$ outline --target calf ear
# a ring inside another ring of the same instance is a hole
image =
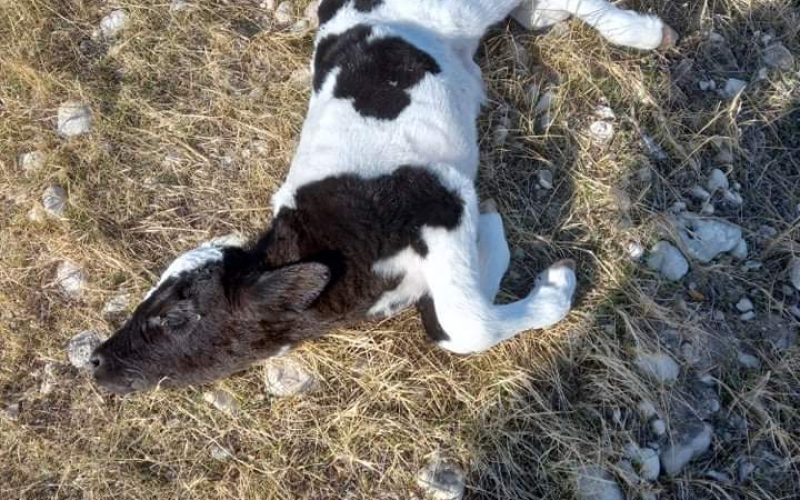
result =
[[[299,263],[268,272],[261,276],[251,290],[251,296],[256,303],[262,306],[276,307],[285,310],[302,311],[307,309],[321,294],[330,281],[330,271],[328,267],[319,263]]]

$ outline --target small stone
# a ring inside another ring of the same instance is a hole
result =
[[[3,415],[10,421],[16,421],[19,419],[21,407],[20,403],[16,402],[12,403],[6,405],[3,411]]]
[[[417,484],[425,492],[425,497],[434,500],[461,500],[464,494],[466,485],[465,475],[462,469],[457,465],[451,462],[443,460],[438,457],[437,456],[418,472],[417,478]]]
[[[679,214],[687,210],[687,205],[686,203],[681,201],[677,201],[670,206],[669,211],[674,214]]]
[[[626,250],[630,258],[634,260],[638,260],[642,258],[645,253],[645,249],[643,245],[638,241],[632,241],[627,244]]]
[[[665,241],[659,241],[651,250],[650,255],[647,260],[647,266],[652,270],[658,272],[667,279],[673,281],[678,281],[686,275],[689,269],[688,262],[681,252],[673,245]]]
[[[747,353],[739,352],[737,358],[740,365],[746,368],[756,370],[761,367],[761,362],[757,357]]]
[[[556,98],[555,92],[551,91],[546,91],[545,93],[541,94],[535,107],[534,106],[533,115],[538,116],[549,112],[552,108]]]
[[[790,71],[793,67],[795,63],[795,59],[792,53],[781,43],[775,43],[765,48],[762,53],[762,60],[764,64],[770,68],[778,69],[784,71]]]
[[[730,187],[728,178],[722,170],[714,168],[709,175],[706,185],[708,189],[712,194],[719,190],[726,190]]]
[[[702,428],[698,428],[691,432],[687,433],[682,438],[668,445],[661,453],[661,464],[666,474],[671,477],[678,475],[689,462],[706,452],[710,446],[711,442],[713,428],[708,424],[703,424]]]
[[[549,190],[553,188],[553,173],[549,170],[543,169],[538,171],[537,176],[539,185],[544,189]]]
[[[239,407],[238,401],[229,392],[222,390],[207,391],[203,395],[203,399],[206,403],[210,404],[219,410],[230,415],[234,416],[238,413]]]
[[[33,174],[39,171],[44,167],[46,160],[46,154],[40,151],[31,151],[20,155],[18,161],[19,165],[26,174]]]
[[[230,460],[233,456],[230,451],[225,448],[220,446],[215,443],[213,443],[210,448],[210,452],[211,456],[214,460],[221,461],[225,461]]]
[[[646,480],[650,482],[656,481],[660,473],[660,459],[657,452],[650,448],[637,448],[637,453],[633,456],[629,457],[634,465],[637,467],[639,475]]]
[[[754,305],[750,299],[746,297],[742,297],[736,304],[736,309],[742,313],[754,310]]]
[[[778,234],[778,230],[771,226],[761,224],[756,233],[757,238],[762,241],[770,241],[774,239]]]
[[[128,293],[121,293],[110,298],[104,305],[101,313],[104,318],[109,321],[119,321],[124,316],[131,301],[131,295]]]
[[[701,204],[700,214],[707,216],[712,216],[715,212],[715,208],[713,204],[709,201],[706,201]]]
[[[182,11],[187,9],[191,7],[191,3],[185,0],[172,0],[169,9],[173,13]]]
[[[299,19],[292,24],[290,31],[296,33],[301,33],[311,29],[311,25],[307,19]]]
[[[677,380],[680,373],[680,367],[670,356],[664,353],[639,353],[636,358],[635,363],[638,369],[643,373],[659,382],[669,384]]]
[[[725,319],[725,315],[723,311],[716,309],[712,311],[712,318],[716,321],[724,321]]]
[[[597,118],[601,120],[612,121],[616,119],[616,115],[613,110],[609,107],[604,105],[600,105],[595,109],[594,113]]]
[[[589,136],[592,141],[593,142],[598,145],[604,145],[609,143],[613,139],[615,132],[614,125],[606,121],[599,120],[590,124],[589,129]]]
[[[698,86],[701,91],[711,91],[716,89],[716,82],[713,80],[700,80],[702,81],[698,81]]]
[[[754,311],[750,311],[740,315],[739,317],[741,321],[746,322],[750,321],[754,319],[756,315]]]
[[[746,260],[742,266],[743,270],[748,271],[756,271],[762,268],[763,267],[763,263],[759,261],[753,260]]]
[[[75,300],[79,299],[82,295],[86,284],[86,278],[82,269],[72,262],[65,260],[60,263],[56,270],[55,282],[62,294],[67,298]]]
[[[272,358],[266,362],[265,373],[265,380],[266,390],[270,395],[281,397],[295,396],[313,391],[317,387],[317,382],[312,375],[296,362],[288,358]]]
[[[276,22],[282,25],[289,25],[293,23],[294,17],[294,7],[291,1],[283,1],[278,5],[273,14]]]
[[[748,461],[742,461],[739,465],[737,473],[737,477],[740,483],[746,482],[755,470],[756,466],[752,462]]]
[[[112,11],[100,21],[100,33],[106,38],[113,38],[124,29],[128,22],[129,18],[128,13],[120,8]]]
[[[648,400],[641,400],[637,406],[638,411],[645,420],[648,420],[653,417],[657,416],[657,411],[654,404]]]
[[[796,290],[800,291],[800,258],[795,257],[791,261],[788,268],[788,273],[789,281]]]
[[[304,11],[304,15],[305,19],[309,22],[312,27],[317,27],[319,22],[318,15],[318,11],[320,3],[319,0],[315,0],[310,2]]]
[[[576,476],[576,498],[580,500],[624,500],[625,497],[619,485],[609,472],[597,466],[588,466],[579,470]]]
[[[663,436],[666,432],[666,426],[665,422],[661,419],[656,419],[651,422],[650,426],[653,433],[658,436]]]
[[[94,351],[103,341],[100,335],[94,331],[86,330],[75,335],[69,342],[67,346],[67,353],[70,363],[76,368],[83,370],[91,370],[90,357]]]
[[[746,241],[742,238],[737,244],[735,248],[730,252],[731,256],[739,260],[743,260],[747,258],[748,254],[748,249]]]
[[[732,223],[718,219],[707,218],[688,213],[681,213],[676,220],[678,233],[685,247],[688,256],[703,263],[708,263],[722,253],[730,252],[734,257],[742,259],[747,257],[747,244],[742,238],[742,231],[740,227]]]
[[[65,213],[67,202],[67,194],[63,187],[55,185],[47,187],[42,196],[42,204],[47,215],[56,218],[62,218]]]
[[[711,198],[711,194],[699,185],[695,185],[690,189],[689,193],[692,198],[699,201],[706,202]]]
[[[735,97],[744,91],[748,83],[739,79],[731,78],[726,81],[725,86],[721,93],[724,97],[731,98]]]
[[[69,138],[85,134],[90,131],[92,122],[92,114],[90,108],[84,104],[79,102],[69,101],[59,105],[57,121],[58,132],[62,137]]]

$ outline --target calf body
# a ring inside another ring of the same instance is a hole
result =
[[[525,330],[549,327],[568,313],[576,283],[572,263],[559,262],[543,272],[526,298],[504,306],[493,303],[510,260],[502,222],[491,202],[480,209],[474,185],[479,159],[476,121],[484,98],[480,70],[472,58],[485,31],[518,7],[519,0],[322,0],[319,9],[320,24],[313,61],[313,91],[298,147],[285,182],[272,199],[275,216],[268,231],[248,249],[222,245],[203,246],[177,259],[128,324],[95,352],[96,379],[118,393],[158,384],[181,385],[216,379],[340,326],[372,317],[386,317],[417,304],[429,336],[445,349],[464,354],[482,351]],[[575,14],[593,24],[614,42],[652,49],[669,36],[659,19],[618,10],[604,1],[540,1],[531,5],[549,8],[550,19]],[[586,3],[603,11],[586,11]]]

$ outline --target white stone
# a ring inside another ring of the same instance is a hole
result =
[[[128,13],[120,8],[112,11],[100,21],[100,31],[103,36],[107,38],[113,38],[123,30],[127,24],[129,19]]]
[[[31,151],[20,155],[18,161],[19,165],[26,174],[32,174],[38,172],[44,167],[46,160],[46,155],[41,151]]]
[[[677,281],[683,278],[689,270],[689,266],[688,262],[681,252],[674,246],[668,242],[664,241],[660,241],[653,247],[647,260],[647,265],[650,269],[659,273],[669,280],[673,281]]]
[[[576,476],[576,498],[579,500],[624,500],[625,497],[619,485],[609,472],[597,466],[589,466],[581,469]]]
[[[635,467],[640,477],[650,482],[657,480],[660,472],[660,459],[656,451],[647,447],[641,448],[632,442],[625,451],[627,457]]]
[[[700,90],[705,91],[715,90],[716,88],[716,82],[713,80],[700,80],[702,81],[698,81],[698,86]]]
[[[703,428],[686,436],[680,441],[670,443],[661,453],[661,464],[663,469],[668,476],[673,477],[680,473],[687,464],[707,451],[711,444],[712,432],[712,427],[708,424],[703,424]]]
[[[553,173],[549,170],[543,169],[538,171],[537,176],[539,185],[544,189],[549,190],[553,188]]]
[[[104,318],[108,320],[116,320],[125,313],[131,301],[132,296],[128,293],[121,293],[110,298],[104,305],[101,313]]]
[[[724,97],[732,98],[738,95],[744,91],[748,83],[740,79],[730,78],[726,82],[724,87],[721,92]]]
[[[754,311],[749,311],[740,315],[740,320],[744,322],[753,321],[751,320],[755,319],[756,315]]]
[[[55,282],[62,294],[69,299],[77,300],[82,296],[86,283],[86,278],[85,274],[81,268],[71,261],[65,260],[60,263],[56,270]]]
[[[603,120],[611,121],[616,119],[616,115],[613,110],[609,106],[602,105],[595,108],[594,114],[598,119]]]
[[[729,189],[729,181],[726,175],[722,170],[716,168],[711,171],[709,175],[706,185],[709,191],[713,193],[719,190],[725,190]]]
[[[306,31],[310,29],[311,25],[307,19],[299,19],[292,24],[290,31],[297,33],[301,33]]]
[[[654,417],[658,414],[654,404],[648,400],[641,400],[637,406],[637,408],[642,417],[647,420]]]
[[[85,134],[91,130],[92,120],[92,114],[90,108],[81,102],[69,101],[61,104],[58,110],[57,123],[58,131],[59,135],[66,138],[73,137]]]
[[[67,194],[63,187],[54,185],[46,188],[42,196],[42,204],[47,215],[56,218],[62,218],[65,213],[67,202]]]
[[[742,231],[740,227],[732,223],[717,219],[700,217],[694,214],[684,213],[677,217],[677,227],[679,235],[686,249],[688,256],[703,263],[708,263],[722,253],[729,252],[737,258],[747,257],[747,246],[742,237]]]
[[[95,349],[103,342],[103,338],[96,332],[87,330],[76,334],[69,342],[67,346],[67,353],[70,363],[76,368],[83,370],[91,370],[90,358]]]
[[[639,260],[643,257],[645,253],[645,249],[643,245],[638,241],[632,241],[627,244],[626,249],[629,257],[635,260]]]
[[[723,200],[728,203],[732,205],[737,207],[743,205],[743,199],[741,195],[737,192],[729,190],[725,190],[723,193]]]
[[[319,24],[318,16],[318,12],[320,1],[318,0],[314,0],[309,3],[304,12],[304,17],[307,19],[311,26],[315,27]]]
[[[6,405],[3,411],[3,415],[10,421],[15,421],[19,420],[21,405],[17,402],[13,403],[10,403]]]
[[[795,59],[792,53],[781,43],[775,43],[765,48],[762,53],[762,60],[766,66],[784,71],[790,71],[793,67],[795,63]]]
[[[680,367],[674,359],[665,353],[639,353],[636,357],[635,363],[638,369],[646,375],[662,383],[672,383],[677,379],[680,373]]]
[[[791,261],[788,268],[788,273],[789,281],[795,289],[800,291],[800,258],[795,257]]]
[[[702,215],[710,216],[714,214],[715,212],[715,208],[713,204],[709,201],[704,201],[706,202],[703,202],[701,207],[700,212]]]
[[[208,391],[203,394],[203,399],[206,403],[210,404],[219,410],[230,415],[236,415],[239,410],[239,405],[235,397],[228,392],[223,390],[216,390],[212,391]]]
[[[763,267],[763,263],[759,261],[753,260],[747,260],[742,266],[743,270],[748,271],[756,271],[762,268]]]
[[[169,8],[170,12],[179,12],[187,9],[191,7],[191,3],[185,0],[172,0]]]
[[[536,105],[533,110],[533,115],[538,116],[549,112],[552,108],[556,98],[555,92],[551,91],[547,91],[539,97]]]
[[[420,488],[424,490],[426,498],[433,500],[461,500],[464,495],[466,484],[465,474],[459,466],[453,463],[443,460],[438,457],[434,457],[428,464],[420,470],[417,476],[417,483]]]
[[[650,426],[652,431],[652,432],[658,436],[663,436],[666,432],[666,426],[665,422],[661,419],[656,419],[651,422]]]
[[[211,457],[215,460],[221,461],[225,461],[229,460],[233,457],[232,453],[225,448],[220,446],[215,443],[213,443],[210,448]]]
[[[615,132],[614,125],[606,121],[600,120],[590,123],[589,130],[589,137],[595,144],[602,145],[608,144],[613,139]]]
[[[740,365],[746,368],[755,370],[761,368],[761,363],[759,359],[755,356],[744,352],[739,352],[737,358]]]
[[[276,22],[282,25],[287,25],[291,24],[294,20],[294,7],[291,1],[283,1],[278,5],[273,14]]]
[[[746,297],[742,297],[736,304],[736,309],[743,313],[746,312],[754,310],[754,305],[750,299]]]
[[[265,371],[264,376],[266,391],[273,396],[284,397],[299,395],[313,391],[317,385],[317,380],[299,364],[293,360],[288,358],[271,358],[265,364]]]
[[[711,194],[699,185],[695,185],[690,189],[689,193],[692,198],[702,202],[706,202],[711,198]]]

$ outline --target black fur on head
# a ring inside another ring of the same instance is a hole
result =
[[[225,247],[222,261],[214,262],[166,281],[146,300],[138,306],[131,319],[109,339],[96,349],[92,357],[95,379],[102,386],[116,393],[144,390],[157,386],[176,387],[213,381],[243,369],[305,339],[322,334],[321,325],[309,308],[328,285],[331,273],[326,265],[313,262],[299,262],[275,269],[264,269],[248,251]]]

